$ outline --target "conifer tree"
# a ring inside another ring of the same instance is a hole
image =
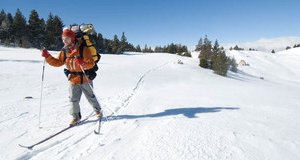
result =
[[[63,46],[63,45],[61,41],[61,36],[63,25],[62,21],[61,20],[58,16],[53,16],[52,13],[49,13],[48,18],[46,22],[46,26],[45,35],[46,37],[44,41],[44,45],[47,49],[52,50],[60,50]]]
[[[6,17],[6,14],[4,10],[2,9],[0,13],[0,27],[2,23],[2,21],[4,21]]]
[[[103,53],[105,52],[104,39],[101,33],[99,33],[97,34],[96,43],[96,48],[98,52]]]
[[[220,51],[220,46],[218,42],[218,40],[216,40],[212,49],[212,53],[214,54],[218,54]]]
[[[112,41],[108,39],[105,38],[104,41],[104,46],[105,50],[104,53],[111,54],[112,54]]]
[[[142,52],[140,45],[137,45],[136,50],[136,52]]]
[[[13,26],[13,17],[11,13],[8,13],[6,17],[2,22],[0,31],[1,31],[0,35],[3,37],[3,41],[6,46],[11,45],[9,44],[13,43],[13,37],[14,39],[12,24]]]
[[[26,29],[26,21],[25,17],[24,17],[19,9],[17,9],[17,11],[14,17],[12,28],[13,30],[13,40],[15,44],[16,45],[20,47],[28,47],[30,46],[27,46],[28,42],[27,34]]]
[[[126,50],[128,47],[127,48],[128,44],[127,39],[124,32],[123,32],[121,37],[120,48],[120,52],[124,53],[123,52],[125,51],[126,51]]]
[[[5,36],[7,36],[5,28],[6,26],[6,21],[5,21],[7,16],[6,15],[5,11],[2,9],[0,15],[0,43],[4,43],[4,41],[5,41],[7,37]],[[3,21],[3,26],[2,24]]]
[[[171,43],[167,48],[167,53],[176,54],[177,50],[177,46],[173,43]]]
[[[41,48],[43,46],[44,42],[43,42],[45,38],[45,29],[44,31],[45,24],[44,20],[39,18],[39,16],[36,10],[32,10],[30,16],[29,15],[28,28],[28,37],[32,47],[37,48]]]
[[[215,73],[222,76],[226,76],[227,75],[228,67],[229,69],[228,61],[228,57],[226,55],[224,50],[220,50],[220,51],[216,56],[214,59],[213,65],[212,68],[214,72]]]
[[[273,50],[270,52],[274,54],[275,52],[274,48]]]
[[[203,39],[201,37],[200,40],[199,40],[197,45],[196,46],[195,52],[196,51],[200,51],[201,49],[202,44],[203,46]]]
[[[200,53],[198,58],[200,59],[200,63],[199,66],[203,68],[210,68],[210,65],[212,53],[212,49],[211,42],[207,37],[207,34],[204,39],[203,45],[202,45],[200,49]]]
[[[117,35],[114,35],[114,38],[112,42],[112,54],[119,54],[120,52],[120,42]]]
[[[60,17],[56,16],[54,16],[52,24],[53,26],[52,25],[53,29],[53,34],[52,32],[54,39],[54,45],[55,43],[54,47],[55,46],[54,50],[60,50],[63,46],[62,40],[61,39],[61,35],[63,31],[63,27],[64,27],[62,20],[61,21]]]
[[[149,49],[148,48],[147,43],[142,51],[144,53],[148,52]]]
[[[235,50],[239,50],[239,48],[237,44],[233,49]]]
[[[46,22],[46,28],[45,35],[46,37],[44,41],[44,47],[45,47],[50,50],[52,50],[56,49],[55,43],[55,39],[54,32],[55,31],[53,21],[54,21],[54,17],[53,17],[52,13],[49,13],[48,18]]]
[[[230,71],[237,73],[238,69],[237,68],[237,64],[235,58],[234,57],[232,58],[227,59],[229,60],[229,65]]]
[[[127,51],[136,51],[136,49],[133,44],[127,42],[126,52]]]
[[[155,53],[163,53],[163,49],[164,50],[161,46],[156,46],[154,50]]]

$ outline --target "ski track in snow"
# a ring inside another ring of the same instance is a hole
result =
[[[145,72],[139,79],[132,91],[129,95],[123,102],[121,105],[121,107],[119,109],[127,107],[134,96],[137,92],[140,87],[144,82],[145,77],[152,72],[153,72],[163,67],[164,66],[165,66],[171,62],[167,62],[163,64],[153,68]],[[118,112],[118,110],[115,111]]]
[[[29,113],[30,112],[24,112],[15,117],[10,118],[0,121],[0,124],[5,122],[8,121],[18,118],[19,118]]]
[[[61,78],[55,79],[57,75],[53,76],[56,72],[54,68],[47,68],[47,74],[50,69],[53,79],[48,81],[44,89],[45,103],[48,107],[47,112],[49,117],[42,119],[43,129],[36,129],[34,125],[38,116],[38,98],[27,100],[21,100],[28,88],[32,87],[34,92],[38,87],[35,76],[24,74],[13,74],[5,70],[2,78],[15,87],[3,86],[0,91],[5,98],[0,107],[4,106],[3,116],[0,120],[0,132],[5,138],[1,142],[1,146],[7,146],[8,150],[2,148],[0,159],[16,159],[20,160],[31,159],[39,160],[44,159],[121,159],[184,159],[188,160],[203,159],[225,160],[230,159],[298,159],[299,139],[297,135],[299,127],[293,119],[298,120],[297,104],[299,87],[298,74],[297,70],[267,54],[263,57],[255,57],[249,52],[250,57],[245,57],[251,65],[242,68],[238,74],[231,73],[228,79],[216,75],[207,70],[197,68],[191,59],[184,59],[185,64],[168,66],[171,56],[150,54],[131,58],[119,56],[103,56],[112,60],[125,60],[124,65],[132,72],[126,72],[112,78],[107,78],[103,82],[107,83],[111,80],[118,85],[110,91],[108,87],[104,87],[103,93],[108,92],[108,96],[101,97],[101,105],[105,112],[109,112],[106,107],[112,107],[115,115],[107,115],[103,118],[100,136],[93,133],[96,120],[91,117],[82,125],[72,128],[50,140],[33,148],[33,150],[28,150],[14,146],[19,143],[30,144],[40,140],[63,128],[66,120],[65,115],[67,109],[65,93],[60,93],[62,87]],[[38,60],[26,60],[0,59],[0,65],[20,65],[24,64],[38,68],[35,64],[43,62]],[[14,87],[20,88],[17,80],[12,81],[15,75],[15,80],[25,76],[35,81],[19,93]],[[106,66],[105,76],[109,76],[118,69],[115,65],[116,61]],[[140,65],[140,60],[150,60],[154,63],[147,63],[138,69],[133,67]],[[127,73],[129,78],[125,83],[119,83],[119,79]],[[234,106],[237,111],[225,111],[226,106]],[[156,102],[157,97],[170,98],[163,102]],[[278,73],[270,73],[267,69],[276,69]],[[36,76],[40,81],[40,72],[35,71]],[[283,103],[276,99],[284,95]],[[13,73],[22,71],[19,66]],[[39,89],[32,97],[38,97]],[[157,82],[162,82],[162,86],[156,86]],[[9,91],[7,97],[5,92],[6,87]],[[178,88],[178,92],[172,89],[174,86]],[[82,108],[85,112],[91,108]],[[189,94],[189,96],[181,95],[181,93]],[[154,61],[160,56],[160,61]],[[226,91],[229,87],[235,89]],[[288,63],[291,59],[285,59]],[[232,97],[238,94],[238,98]],[[52,102],[54,98],[58,102]],[[147,106],[142,108],[135,106]],[[31,125],[26,121],[32,121]],[[260,77],[266,78],[262,81]],[[159,93],[155,96],[157,89]],[[211,85],[214,82],[217,86]],[[203,93],[207,91],[207,95]]]

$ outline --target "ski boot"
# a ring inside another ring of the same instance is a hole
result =
[[[81,117],[81,113],[77,113],[79,114],[73,114],[73,118],[69,125],[72,126],[73,126],[77,125],[80,121]]]
[[[99,120],[100,119],[103,117],[103,113],[100,111],[96,111],[95,114],[96,112],[96,116]]]

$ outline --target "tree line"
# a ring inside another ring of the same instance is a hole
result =
[[[188,57],[191,57],[191,53],[188,50],[187,46],[184,45],[171,43],[172,44],[165,45],[164,47],[158,46],[156,46],[153,50],[152,48],[147,46],[146,44],[144,48],[144,49],[141,50],[141,52],[150,53],[166,53],[175,54]]]
[[[10,13],[7,13],[2,9],[0,13],[0,44],[7,46],[10,46],[26,48],[36,48],[40,49],[44,47],[50,50],[60,50],[63,46],[61,39],[61,34],[65,26],[63,22],[59,16],[50,13],[47,20],[40,18],[38,12],[33,9],[30,13],[28,21],[27,22],[25,17],[18,8],[14,16]],[[138,44],[136,47],[132,44],[128,42],[124,32],[122,34],[121,39],[116,35],[111,39],[104,38],[101,33],[94,32],[91,36],[95,46],[98,52],[102,53],[115,54],[121,54],[127,51],[140,52],[146,52],[150,53],[155,52],[159,52],[177,54],[185,56],[190,56],[186,46],[180,44],[176,44],[176,45],[172,43],[166,46],[162,47],[155,47],[154,50],[146,45],[142,49]]]
[[[0,44],[11,46],[27,48],[36,48],[41,49],[43,46],[49,50],[60,50],[63,46],[61,39],[61,34],[65,26],[61,18],[56,15],[49,14],[48,19],[39,18],[39,15],[35,9],[30,12],[28,23],[18,8],[14,16],[10,13],[5,13],[3,9],[0,13]],[[154,53],[167,53],[176,54],[183,56],[191,57],[191,54],[188,50],[187,46],[184,45],[171,43],[162,47],[157,45],[154,49],[146,45],[142,49],[139,44],[136,47],[132,44],[128,42],[124,31],[119,39],[118,35],[114,35],[113,39],[104,38],[101,33],[94,32],[91,37],[98,52],[110,54],[121,54],[127,51]],[[196,46],[196,51],[200,51],[199,57],[199,66],[205,68],[212,69],[217,74],[224,76],[226,76],[229,69],[232,71],[237,72],[237,65],[234,59],[226,56],[224,48],[219,45],[217,39],[213,46],[206,35],[204,39],[200,38],[199,42]],[[236,46],[235,49],[241,49]]]

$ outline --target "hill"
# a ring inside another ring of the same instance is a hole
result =
[[[271,52],[274,48],[274,51],[278,52],[279,51],[285,50],[287,46],[293,47],[295,45],[300,44],[300,37],[295,36],[291,37],[287,37],[269,38],[263,38],[256,41],[250,42],[239,42],[226,44],[223,46],[227,49],[231,48],[229,47],[233,47],[238,44],[239,48],[244,48],[245,50],[249,50],[249,48],[250,48],[265,52]]]
[[[33,49],[21,49],[0,47],[0,105],[2,110],[0,114],[0,159],[124,159],[185,159],[189,160],[208,159],[247,159],[251,160],[260,159],[266,159],[279,160],[284,159],[295,160],[300,158],[299,150],[300,146],[300,127],[298,123],[300,119],[299,103],[300,95],[299,63],[300,59],[299,49],[293,49],[274,54],[249,51],[228,51],[227,54],[236,58],[237,62],[243,60],[247,62],[249,66],[238,66],[239,73],[230,73],[228,77],[221,77],[208,70],[198,67],[198,59],[184,57],[168,54],[144,54],[130,53],[123,55],[103,55],[99,67],[98,76],[94,82],[96,96],[100,100],[105,116],[110,115],[109,108],[115,112],[110,121],[104,121],[101,131],[101,135],[94,135],[95,120],[92,116],[87,123],[75,127],[31,150],[20,148],[18,144],[32,144],[54,133],[68,125],[71,118],[69,114],[68,89],[68,83],[63,73],[63,68],[56,68],[46,65],[42,104],[41,124],[42,128],[38,128],[38,124],[43,60],[40,56],[40,51]],[[84,117],[91,112],[92,108],[82,96],[81,111]],[[177,64],[179,58],[184,64]],[[24,99],[30,95],[31,99]]]

